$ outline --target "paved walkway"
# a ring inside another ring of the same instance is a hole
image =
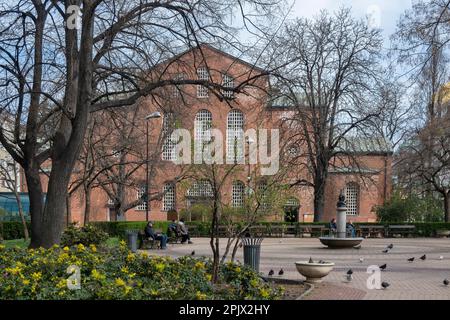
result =
[[[450,239],[365,239],[360,250],[353,249],[331,250],[323,247],[318,239],[298,238],[288,238],[284,239],[265,239],[262,244],[261,255],[261,272],[265,274],[272,268],[277,275],[279,269],[283,268],[285,272],[283,277],[287,279],[304,279],[296,270],[294,261],[307,261],[311,257],[316,261],[322,260],[335,262],[336,266],[333,272],[328,276],[323,284],[317,285],[315,290],[305,299],[321,300],[325,299],[348,300],[368,299],[399,300],[416,300],[421,299],[444,300],[450,300],[450,287],[445,287],[441,282],[446,278],[450,278]],[[168,251],[148,251],[153,254],[165,254],[176,257],[190,254],[194,249],[196,256],[211,256],[211,251],[208,239],[193,239],[194,245],[169,245]],[[382,281],[388,281],[391,285],[387,290],[368,290],[366,283],[368,278],[367,267],[371,265],[381,265],[387,263],[387,269],[382,274]],[[351,268],[354,272],[352,282],[348,283],[345,279],[346,271]],[[394,244],[394,248],[387,255],[381,252],[390,243]],[[238,250],[237,260],[243,261],[242,254],[242,248]],[[418,258],[426,253],[428,259],[423,261]],[[415,262],[411,263],[406,260],[415,256]],[[225,246],[226,239],[222,239],[220,244]],[[365,259],[361,264],[360,258]],[[443,260],[438,259],[443,256]]]

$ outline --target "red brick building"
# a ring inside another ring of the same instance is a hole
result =
[[[279,129],[280,122],[287,112],[293,112],[284,106],[274,106],[268,94],[270,88],[269,79],[261,69],[217,49],[204,45],[200,49],[190,50],[168,61],[149,73],[149,77],[158,77],[166,79],[205,79],[224,86],[235,87],[244,82],[248,83],[241,92],[224,91],[224,96],[231,99],[223,99],[210,88],[193,84],[170,86],[157,92],[151,97],[140,102],[140,114],[138,124],[141,132],[145,132],[147,123],[144,116],[155,111],[162,112],[163,118],[149,120],[149,149],[159,160],[152,167],[150,182],[150,192],[154,194],[162,193],[162,199],[150,201],[149,212],[151,220],[167,220],[167,212],[172,209],[179,211],[193,203],[200,192],[207,192],[201,184],[189,188],[173,182],[182,173],[183,167],[172,162],[173,146],[169,140],[163,138],[162,145],[156,142],[164,131],[176,122],[176,128],[185,128],[191,131],[193,139],[203,139],[211,128],[218,129],[223,135],[225,152],[232,153],[229,142],[238,139],[243,143],[243,149],[232,149],[240,156],[245,156],[246,152],[244,138],[236,128],[245,131],[249,129]],[[388,199],[391,191],[391,175],[392,155],[389,148],[372,140],[358,140],[352,154],[353,159],[357,159],[359,163],[358,169],[344,160],[332,169],[326,185],[326,193],[324,219],[328,220],[335,215],[335,207],[340,190],[345,190],[350,219],[356,222],[371,222],[376,221],[375,207]],[[313,221],[313,190],[308,187],[296,187],[291,190],[292,196],[286,205],[286,211],[293,213],[296,221]],[[249,170],[259,170],[259,165],[249,165],[247,161],[242,167],[242,171],[236,174],[224,189],[223,199],[237,207],[244,196]],[[108,194],[98,187],[93,189],[91,199],[90,220],[107,221],[116,219]],[[71,199],[71,220],[83,222],[84,200],[82,192],[75,192]],[[125,212],[124,219],[128,221],[142,221],[146,219],[146,201]],[[141,178],[142,188],[129,187],[126,195],[131,199],[139,199],[145,191],[145,165],[135,172]],[[282,162],[279,167],[287,173],[284,183],[288,183],[290,173],[295,172],[296,177],[303,174],[298,168],[289,168]],[[146,137],[143,133],[138,144],[145,150]],[[284,220],[283,212],[270,219]],[[289,145],[287,141],[280,141],[280,147]]]

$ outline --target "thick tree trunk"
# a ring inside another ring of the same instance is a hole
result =
[[[38,169],[34,168],[26,168],[25,171],[25,177],[26,179],[30,204],[31,228],[31,237],[30,248],[37,248],[41,246],[46,231],[43,226],[43,195],[41,182]]]
[[[314,222],[322,222],[323,218],[324,208],[324,199],[325,197],[323,188],[319,188],[316,190],[315,188],[314,193]]]

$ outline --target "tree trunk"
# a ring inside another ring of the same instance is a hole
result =
[[[217,283],[218,279],[220,262],[219,250],[218,227],[218,210],[216,202],[214,202],[213,207],[213,215],[212,219],[211,228],[210,245],[213,252],[212,278],[212,283]]]
[[[27,225],[23,211],[22,205],[21,201],[20,196],[16,188],[16,190],[14,193],[18,207],[19,214],[23,227],[24,233],[24,237],[27,242],[29,239],[29,234]]]
[[[324,210],[325,189],[322,187],[315,187],[314,190],[314,222],[322,222]]]
[[[66,227],[67,227],[72,223],[71,208],[71,195],[72,194],[68,193],[66,199],[66,218],[67,216]]]
[[[450,220],[450,192],[444,192],[444,208],[445,212],[444,219],[447,224]]]
[[[87,186],[85,189],[85,208],[84,221],[84,225],[86,225],[89,223],[90,219],[91,200],[91,190],[92,190],[91,186]]]
[[[30,167],[25,169],[25,176],[27,184],[28,193],[30,204],[31,230],[31,237],[30,248],[36,248],[40,247],[46,232],[45,228],[43,226],[43,196],[42,187],[40,179],[39,172],[37,168]]]

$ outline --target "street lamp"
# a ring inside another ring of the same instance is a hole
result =
[[[162,116],[160,112],[153,112],[145,117],[146,123],[146,221],[149,221],[149,204],[150,206],[149,197],[149,120],[154,119],[161,118]]]

